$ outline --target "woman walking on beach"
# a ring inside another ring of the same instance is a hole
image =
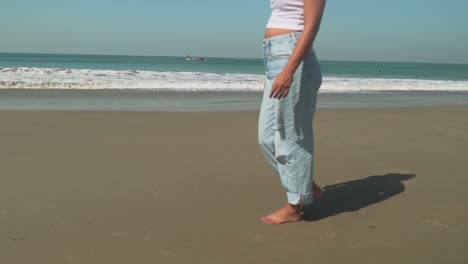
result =
[[[321,195],[321,189],[312,182],[314,152],[312,124],[316,105],[316,96],[322,81],[322,75],[313,48],[313,42],[319,30],[326,0],[270,0],[271,15],[265,30],[265,37],[263,44],[266,78],[264,91],[259,118],[259,142],[263,153],[270,164],[279,175],[283,186],[287,193],[287,204],[276,212],[261,218],[264,223],[271,224],[279,224],[300,221],[303,206],[311,203]]]

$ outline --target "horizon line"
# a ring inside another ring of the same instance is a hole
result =
[[[178,57],[183,58],[187,56],[179,55],[142,55],[120,54],[103,54],[81,53],[60,53],[38,52],[1,52],[0,50],[0,54],[18,54],[51,55],[70,55],[93,56],[110,56],[133,57]],[[466,65],[468,65],[468,63],[446,62],[438,62],[416,61],[389,61],[367,60],[369,61],[363,60],[347,60],[325,59],[319,59],[319,61],[347,62],[373,62],[378,63],[376,62],[385,63],[408,63],[431,64]],[[253,57],[223,57],[201,56],[195,56],[196,57],[201,57],[215,59],[244,59],[253,60],[251,59],[260,60],[264,59],[260,57],[255,58]]]

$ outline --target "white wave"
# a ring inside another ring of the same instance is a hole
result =
[[[390,79],[368,78],[340,78],[331,77],[327,78],[324,78],[324,82],[320,90],[327,92],[361,92],[384,91],[468,91],[468,81],[435,80],[409,79]]]
[[[264,75],[250,74],[229,74],[194,72],[166,72],[131,70],[100,70],[78,69],[36,68],[23,68],[0,68],[0,88],[30,88],[39,89],[43,88],[74,89],[98,89],[109,88],[113,89],[130,88],[165,90],[198,91],[261,91],[263,87]],[[417,79],[393,79],[325,77],[320,92],[349,92],[372,91],[468,91],[468,81],[421,80]]]

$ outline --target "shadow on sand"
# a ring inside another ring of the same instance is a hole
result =
[[[377,175],[371,176],[365,178],[332,185],[324,186],[324,196],[313,205],[306,209],[303,218],[306,221],[316,221],[345,212],[350,212],[359,210],[373,204],[383,201],[404,191],[405,187],[402,182],[414,178],[416,174],[407,174],[391,173],[381,176]]]

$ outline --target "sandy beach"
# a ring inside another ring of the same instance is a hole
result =
[[[413,108],[318,109],[315,123],[316,163],[314,180],[325,189],[325,196],[303,222],[278,226],[267,226],[258,219],[282,206],[286,199],[278,178],[263,158],[257,143],[257,111],[211,112],[0,111],[0,264],[81,263],[85,264],[150,263],[236,263],[458,263],[467,263],[468,215],[466,208],[468,176],[468,106],[434,106]]]

